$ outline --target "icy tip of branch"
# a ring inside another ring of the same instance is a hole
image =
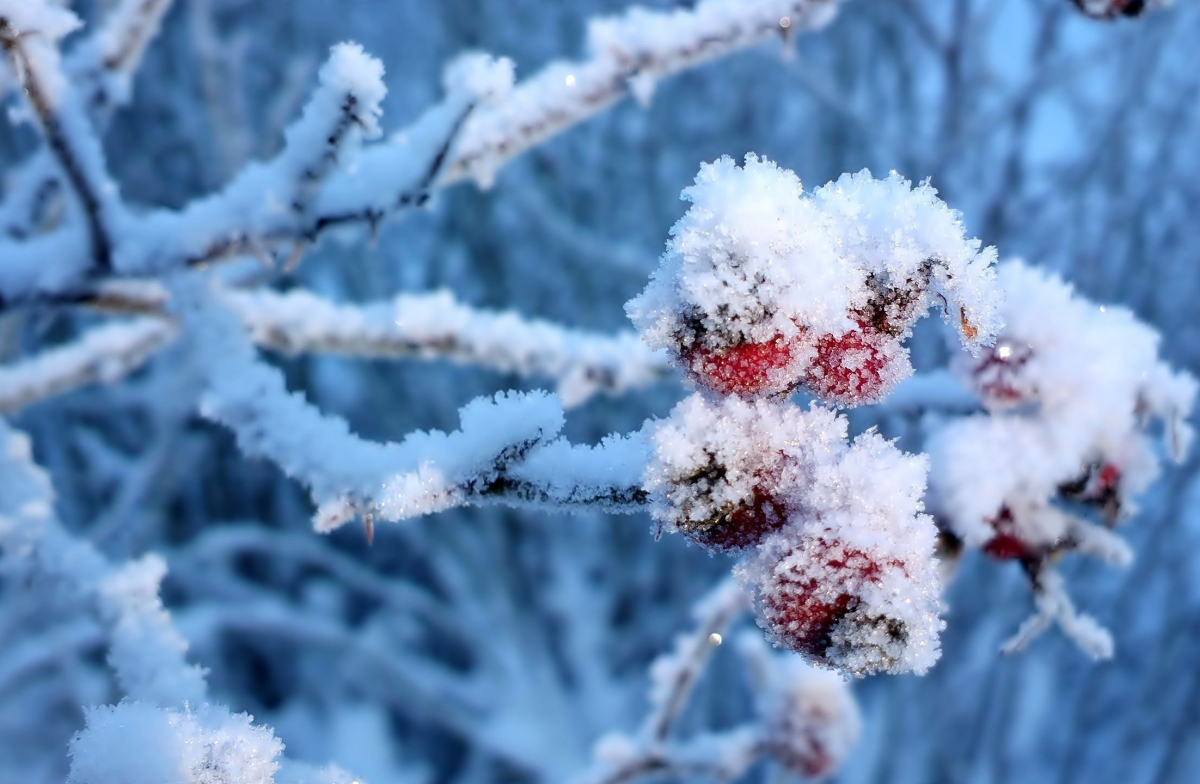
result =
[[[358,118],[367,126],[363,130],[370,135],[376,135],[379,131],[377,120],[381,113],[380,104],[386,95],[387,89],[383,81],[385,69],[381,61],[371,56],[357,43],[343,42],[332,47],[330,56],[319,72],[319,79],[322,86],[343,93],[351,95],[364,107]]]
[[[485,53],[471,52],[459,56],[446,67],[443,78],[444,89],[451,94],[464,94],[474,102],[493,102],[504,99],[511,90],[514,83],[515,65],[509,58],[496,58]]]
[[[1024,622],[1016,634],[1003,643],[1000,650],[1005,654],[1012,654],[1023,650],[1029,643],[1047,630],[1052,623],[1057,624],[1066,637],[1095,661],[1111,660],[1115,647],[1111,634],[1091,616],[1078,611],[1066,590],[1060,574],[1045,566],[1035,580],[1035,595],[1036,613]]]
[[[36,35],[41,38],[56,41],[61,39],[81,26],[81,21],[74,13],[44,0],[0,0],[0,19],[4,20],[12,31],[19,35]]]

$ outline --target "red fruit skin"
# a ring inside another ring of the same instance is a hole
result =
[[[1119,468],[1111,463],[1105,463],[1101,468],[1097,477],[1097,491],[1100,493],[1113,490],[1117,487],[1121,477],[1121,472]]]
[[[745,343],[725,349],[716,350],[700,347],[689,349],[683,357],[686,368],[699,384],[718,394],[751,397],[788,391],[796,382],[782,371],[793,361],[793,350],[781,335],[765,343]]]
[[[751,502],[739,506],[713,520],[697,524],[682,525],[678,528],[688,540],[716,553],[738,553],[755,546],[769,534],[781,528],[787,520],[786,507],[769,494],[756,489]]]
[[[987,524],[996,531],[995,535],[983,545],[983,551],[992,558],[999,560],[1021,560],[1035,557],[1037,553],[1035,549],[1018,537],[1013,531],[1014,519],[1011,510],[1005,505],[996,518],[987,519]]]
[[[853,405],[880,400],[888,385],[887,377],[888,359],[880,352],[878,344],[859,331],[849,331],[838,337],[826,334],[817,340],[816,357],[804,380],[805,386],[823,400],[845,405]]]
[[[860,550],[833,543],[826,546],[831,554],[821,570],[821,580],[802,574],[798,578],[780,577],[773,590],[763,594],[763,613],[777,642],[792,650],[822,662],[831,643],[831,634],[840,621],[861,603],[853,591],[864,582],[879,582],[881,566]]]
[[[1008,534],[998,534],[988,541],[983,547],[983,551],[990,556],[998,560],[1017,560],[1032,556],[1033,552],[1027,545],[1015,536]]]

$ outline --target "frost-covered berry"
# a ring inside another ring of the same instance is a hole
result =
[[[776,667],[778,671],[772,681],[773,694],[769,700],[765,718],[765,744],[768,753],[786,769],[807,780],[819,780],[827,777],[838,769],[858,740],[861,723],[858,709],[847,683],[836,673],[812,667],[790,655]]]
[[[920,513],[924,460],[904,455],[872,432],[818,460],[814,479],[794,506],[787,525],[761,542],[753,554],[734,571],[752,597],[757,621],[774,643],[803,654],[808,660],[855,675],[877,672],[924,672],[938,657],[940,584],[933,552],[937,533],[931,519]]]
[[[1022,538],[1015,528],[1013,516],[1011,510],[1005,505],[996,516],[985,521],[993,529],[994,533],[983,545],[983,551],[990,556],[998,560],[1024,560],[1034,558],[1039,555],[1039,548]]]
[[[902,379],[912,374],[907,352],[896,339],[865,331],[849,331],[839,336],[825,335],[816,342],[816,357],[804,376],[804,386],[820,399],[843,405],[855,405],[880,401]]]
[[[698,345],[683,352],[683,364],[689,375],[700,385],[719,394],[728,395],[733,394],[752,397],[764,394],[786,392],[796,385],[796,372],[793,366],[796,356],[793,346],[780,335],[764,343],[744,343],[721,349],[713,349]]]
[[[885,584],[897,585],[909,582],[903,563],[895,559],[882,559],[835,539],[804,537],[771,566],[762,570],[760,583],[755,587],[760,622],[777,644],[805,655],[810,660],[864,674],[895,668],[902,659],[910,636],[904,615],[891,612],[890,602],[878,601],[886,591]]]
[[[713,400],[697,393],[680,402],[666,419],[655,424],[651,431],[653,454],[647,469],[645,486],[652,500],[652,513],[661,530],[680,533],[693,542],[715,552],[736,552],[756,545],[764,536],[783,527],[794,512],[805,507],[807,494],[815,482],[819,461],[845,448],[846,423],[834,413],[816,408],[807,411],[784,402],[729,397]]]
[[[795,173],[750,154],[740,168],[730,157],[702,166],[694,184],[681,194],[693,205],[673,228],[670,242],[646,290],[627,305],[628,314],[649,346],[666,351],[701,386],[720,394],[777,395],[804,384],[826,399],[845,404],[871,402],[912,371],[902,342],[935,299],[971,350],[988,343],[997,326],[992,250],[965,236],[958,214],[948,208],[927,183],[916,186],[896,174],[877,181],[867,172],[845,176],[807,195]]]

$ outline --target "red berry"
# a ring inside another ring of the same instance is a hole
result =
[[[1118,467],[1110,463],[1105,463],[1100,469],[1097,478],[1097,492],[1104,492],[1115,489],[1121,477],[1121,472]]]
[[[725,349],[692,348],[684,354],[685,365],[697,382],[714,392],[724,395],[754,396],[786,391],[795,385],[795,379],[786,371],[793,359],[792,347],[781,335],[765,343],[744,343]]]
[[[868,338],[862,331],[849,331],[838,337],[826,335],[818,339],[816,346],[816,359],[806,374],[804,384],[817,396],[828,401],[845,404],[855,404],[877,400],[882,396],[889,384],[888,358],[882,350],[882,340]]]
[[[752,501],[724,510],[712,519],[698,522],[688,521],[678,525],[679,531],[689,540],[716,553],[738,552],[757,545],[765,536],[781,528],[787,519],[786,508],[773,497],[760,489],[755,489]]]
[[[990,556],[998,560],[1014,560],[1029,557],[1034,553],[1022,540],[1010,534],[997,534],[984,545],[983,550]]]
[[[841,542],[820,539],[804,541],[770,570],[758,589],[760,618],[779,644],[821,662],[827,662],[827,656],[833,646],[854,646],[854,627],[876,626],[888,637],[899,640],[905,633],[893,620],[873,615],[863,602],[862,592],[870,583],[880,583],[883,566],[862,550],[845,546]],[[892,566],[903,568],[899,562],[891,562]]]
[[[1015,531],[1014,518],[1010,509],[1005,505],[996,517],[986,520],[987,524],[996,531],[995,535],[984,544],[983,551],[990,556],[998,560],[1015,560],[1033,557],[1037,554],[1036,550],[1018,536]]]

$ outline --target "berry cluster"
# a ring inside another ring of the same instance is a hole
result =
[[[846,176],[807,195],[795,174],[750,154],[741,168],[728,157],[702,167],[695,184],[682,194],[693,205],[673,229],[668,248],[647,289],[627,307],[649,345],[666,350],[695,385],[718,394],[748,397],[782,396],[802,387],[821,400],[845,406],[876,402],[913,371],[903,341],[937,298],[969,349],[976,350],[996,328],[991,265],[995,252],[966,237],[960,220],[926,183],[916,187],[896,174],[878,181],[865,172]]]
[[[1159,359],[1158,333],[1123,308],[1098,305],[1078,295],[1059,278],[1016,261],[1000,265],[998,279],[1002,289],[1010,294],[1002,307],[1005,326],[994,347],[978,356],[958,358],[955,364],[963,381],[977,394],[985,412],[938,425],[925,446],[932,460],[930,499],[946,540],[977,548],[994,559],[1019,561],[1040,593],[1059,582],[1044,578],[1055,556],[1073,550],[1123,565],[1130,559],[1128,547],[1112,530],[1132,511],[1132,498],[1149,486],[1160,470],[1159,450],[1147,427],[1155,419],[1162,420],[1169,452],[1178,460],[1185,450],[1192,431],[1184,420],[1196,395],[1197,382],[1187,374],[1175,372]],[[1078,619],[1064,610],[1060,625],[1070,634]],[[1063,609],[1067,602],[1042,602]]]
[[[754,601],[757,618],[772,640],[817,662],[852,673],[922,671],[936,660],[940,627],[936,569],[932,557],[935,529],[922,511],[925,463],[900,453],[872,432],[848,443],[845,420],[816,404],[806,412],[785,400],[799,386],[826,402],[852,406],[878,400],[912,370],[903,341],[937,295],[969,348],[977,348],[995,327],[989,252],[964,237],[961,223],[926,184],[915,188],[897,176],[877,181],[865,173],[843,178],[807,196],[793,173],[750,155],[742,168],[727,158],[702,168],[695,185],[683,193],[693,204],[675,228],[661,267],[628,311],[649,344],[666,350],[700,389],[652,429],[654,452],[646,482],[660,529],[677,532],[710,551],[746,555],[736,572]]]
[[[926,466],[921,458],[904,455],[873,432],[848,442],[846,420],[831,410],[814,405],[807,411],[784,401],[693,394],[652,428],[653,455],[646,481],[659,529],[674,532],[713,552],[746,555],[735,573],[754,601],[757,618],[772,640],[815,661],[851,673],[923,671],[937,659],[939,629],[937,572],[932,557],[935,532],[931,519],[920,513]]]
[[[965,237],[960,220],[926,183],[915,187],[895,174],[882,181],[860,172],[807,194],[794,174],[751,154],[740,168],[729,158],[702,167],[694,186],[683,191],[692,206],[674,228],[667,250],[647,289],[627,307],[647,343],[668,352],[699,390],[651,428],[653,451],[645,482],[659,530],[676,532],[712,552],[744,555],[735,573],[754,601],[756,617],[771,640],[816,662],[849,673],[925,671],[937,659],[940,628],[938,575],[933,555],[936,530],[922,506],[926,469],[924,459],[902,454],[872,431],[849,443],[846,420],[816,402],[806,411],[786,399],[800,387],[826,403],[848,406],[877,401],[912,370],[904,343],[916,321],[937,299],[971,351],[985,344],[997,327],[992,251]],[[820,763],[795,762],[805,775],[819,773]]]

